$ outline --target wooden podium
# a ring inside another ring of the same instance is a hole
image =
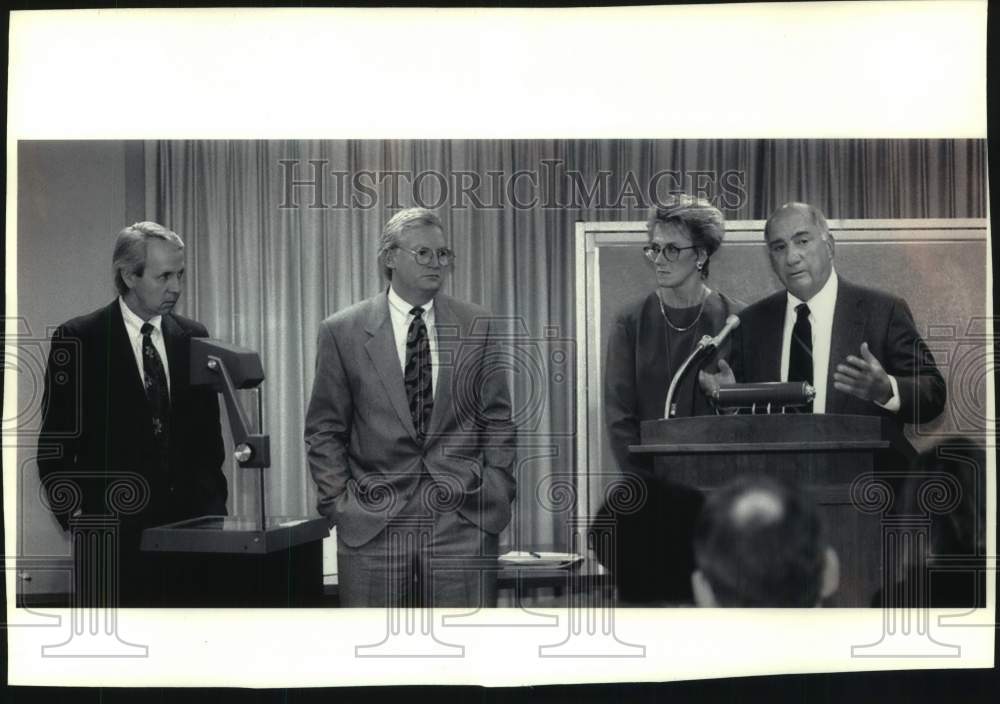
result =
[[[880,470],[898,470],[908,466],[915,452],[890,419],[877,416],[805,414],[703,416],[646,421],[641,424],[641,444],[629,447],[632,452],[653,454],[655,471],[662,478],[708,491],[743,475],[765,475],[794,480],[808,489],[819,504],[827,535],[841,561],[841,585],[830,605],[846,607],[868,607],[875,592],[882,586],[882,513],[865,511],[858,503],[859,484],[852,499],[851,485],[876,476]]]

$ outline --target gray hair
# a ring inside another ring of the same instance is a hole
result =
[[[790,202],[784,204],[774,211],[765,223],[764,232],[765,243],[769,236],[769,230],[772,220],[777,216],[791,210],[798,210],[805,211],[811,222],[819,231],[823,240],[829,240],[831,235],[828,223],[823,213],[816,207],[810,204],[799,202]]]
[[[725,235],[724,219],[720,210],[714,207],[706,200],[687,195],[679,195],[671,198],[665,203],[656,205],[650,209],[647,224],[648,237],[652,239],[656,226],[663,224],[673,224],[682,227],[690,236],[692,244],[707,255],[700,272],[704,279],[708,276],[710,258],[720,247]]]
[[[113,279],[116,289],[120,295],[125,295],[129,289],[122,276],[124,271],[141,277],[144,271],[146,256],[146,244],[149,239],[159,239],[173,244],[179,248],[184,249],[184,242],[176,233],[157,223],[149,221],[142,221],[122,229],[118,234],[113,253]]]
[[[417,207],[413,207],[397,212],[385,225],[379,240],[378,260],[382,274],[386,279],[391,281],[392,271],[386,264],[386,257],[391,250],[398,246],[399,239],[404,230],[415,227],[424,226],[433,226],[444,230],[441,220],[438,215],[428,209]]]

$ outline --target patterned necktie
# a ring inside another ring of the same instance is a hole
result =
[[[151,337],[154,327],[148,323],[144,323],[141,329],[142,341],[143,374],[145,391],[152,417],[153,434],[164,450],[167,446],[169,435],[169,415],[170,401],[166,373],[160,356],[152,342]]]
[[[813,385],[812,329],[809,320],[810,311],[807,304],[803,303],[796,306],[797,318],[792,330],[792,336],[790,347],[788,378],[788,382],[803,381]],[[811,413],[814,405],[810,402],[801,410]]]
[[[422,307],[414,307],[409,313],[414,316],[408,330],[406,345],[406,353],[404,373],[404,382],[411,415],[419,441],[423,441],[427,431],[433,404],[431,356],[427,328],[422,316],[425,311]]]

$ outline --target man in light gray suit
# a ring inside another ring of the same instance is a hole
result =
[[[389,288],[324,320],[319,331],[315,380],[306,416],[305,437],[310,470],[318,490],[318,509],[337,529],[339,589],[342,606],[495,606],[498,535],[509,521],[516,483],[512,474],[515,438],[506,375],[494,368],[500,355],[494,324],[485,309],[438,292],[454,261],[437,215],[423,208],[411,208],[397,213],[383,228],[378,257]]]

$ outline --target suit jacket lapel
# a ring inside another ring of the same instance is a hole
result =
[[[838,281],[838,293],[835,307],[831,338],[830,355],[828,363],[826,413],[843,413],[846,407],[853,397],[835,389],[833,379],[837,364],[842,362],[849,354],[860,355],[860,346],[863,340],[866,317],[863,297],[857,295],[856,289],[841,277]]]
[[[383,293],[372,299],[365,328],[370,337],[365,344],[365,348],[380,379],[382,385],[401,423],[412,438],[417,439],[405,392],[403,374],[400,365],[392,325],[387,294]]]
[[[180,327],[170,315],[164,315],[161,320],[161,330],[163,334],[170,382],[171,416],[178,398],[183,392],[190,377],[190,358],[186,351],[185,337]]]
[[[637,392],[639,398],[640,418],[653,417],[648,414],[662,414],[671,380],[671,372],[675,372],[681,361],[672,359],[674,369],[668,367],[668,352],[666,342],[666,326],[658,299],[658,295],[655,291],[646,298],[641,310],[637,338],[635,346],[638,357],[637,368],[641,370],[646,382],[638,385]]]
[[[117,299],[109,309],[107,334],[108,350],[108,360],[107,377],[111,395],[108,422],[112,432],[128,438],[126,444],[132,452],[144,451],[154,440],[152,424],[152,415],[142,379],[142,371],[138,365]],[[144,474],[146,469],[139,468]]]
[[[437,379],[434,390],[434,402],[427,434],[433,435],[442,424],[444,418],[452,404],[452,375],[460,345],[463,336],[459,320],[445,295],[438,295],[435,299],[434,311],[435,321],[434,330],[437,352]]]
[[[148,412],[148,403],[142,381],[142,370],[138,367],[132,345],[127,332],[119,304],[117,300],[108,307],[108,346],[110,358],[109,376],[113,383],[125,396],[123,408],[140,408]]]
[[[766,310],[762,311],[762,338],[758,340],[745,340],[744,344],[756,349],[758,358],[757,367],[759,374],[757,378],[751,381],[779,381],[781,377],[781,363],[787,295],[784,291],[770,298]]]

